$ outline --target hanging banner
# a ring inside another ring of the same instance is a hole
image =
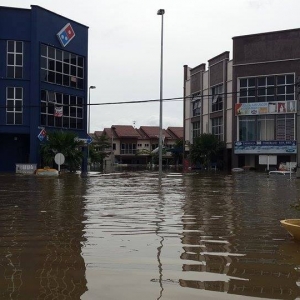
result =
[[[62,117],[63,115],[63,107],[55,107],[54,116],[57,117]]]
[[[286,101],[270,102],[264,102],[242,103],[236,103],[235,106],[235,114],[236,116],[245,115],[251,115],[272,114],[292,113],[296,113],[297,109],[297,102],[294,100],[290,101]]]

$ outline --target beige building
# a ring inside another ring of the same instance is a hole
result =
[[[186,65],[184,67],[184,129],[185,151],[188,152],[191,144],[193,144],[193,140],[201,134],[206,133],[210,133],[218,136],[219,140],[225,142],[226,146],[226,150],[224,154],[227,162],[230,164],[230,158],[232,154],[232,61],[229,60],[229,52],[224,52],[208,61],[208,67],[206,70],[206,64],[201,64],[193,68],[191,68]]]
[[[116,163],[125,164],[141,165],[150,163],[152,160],[153,153],[156,153],[159,142],[159,127],[153,126],[142,126],[139,128],[135,128],[130,125],[114,125],[109,128],[104,128],[104,130],[100,132],[96,131],[94,135],[106,135],[111,142],[111,148],[106,150],[110,152],[114,155],[113,159]],[[172,149],[178,141],[183,140],[183,127],[168,127],[167,129],[163,129],[163,146],[165,147],[166,151],[163,156],[163,164],[172,164],[172,153],[167,149]]]

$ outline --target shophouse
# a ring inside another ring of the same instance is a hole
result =
[[[0,7],[0,172],[14,172],[17,164],[24,163],[40,165],[40,144],[45,138],[47,132],[53,130],[65,130],[74,132],[81,138],[86,138],[86,121],[87,67],[88,45],[88,27],[38,6],[32,5],[30,9],[24,9],[5,7]]]
[[[226,146],[224,153],[225,160],[228,166],[231,164],[232,146],[232,61],[229,60],[229,52],[225,52],[208,60],[208,69],[206,69],[206,64],[203,63],[193,68],[189,68],[186,64],[184,67],[184,136],[186,153],[188,153],[190,146],[195,138],[204,133],[211,133],[217,136],[219,140],[225,142]]]
[[[300,29],[280,31],[233,37],[233,59],[229,60],[229,51],[209,60],[208,70],[204,63],[194,68],[184,67],[184,129],[186,149],[187,154],[190,145],[195,137],[202,133],[213,133],[226,143],[226,151],[223,156],[228,168],[237,167],[252,167],[258,170],[263,170],[272,166],[277,167],[282,163],[292,162],[295,166],[297,159],[297,98],[298,77],[300,70]]]
[[[265,163],[277,166],[281,163],[297,162],[297,96],[295,87],[300,71],[300,29],[289,30],[234,37],[233,42],[233,92],[233,101],[235,105],[233,116],[233,125],[232,129],[234,146],[233,166],[254,166],[258,169],[265,168]]]

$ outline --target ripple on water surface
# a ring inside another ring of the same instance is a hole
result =
[[[298,198],[300,185],[297,180],[270,178],[264,174],[250,173],[229,175],[214,173],[163,177],[160,182],[154,172],[114,174],[84,178],[74,174],[53,178],[41,178],[21,176],[0,176],[0,219],[1,223],[0,248],[0,298],[8,299],[100,299],[201,299],[207,297],[232,299],[246,296],[277,299],[296,299],[299,295],[300,245],[292,240],[280,226],[279,219],[297,217],[297,212],[290,207]]]

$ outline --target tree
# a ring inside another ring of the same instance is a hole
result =
[[[169,151],[172,153],[172,156],[175,164],[177,165],[181,163],[182,163],[183,153],[183,140],[180,140],[180,139],[176,141],[174,146],[173,148],[168,150]]]
[[[205,133],[198,136],[200,137],[195,138],[193,144],[191,145],[190,152],[190,158],[192,162],[192,163],[196,163],[200,162],[204,167],[209,168],[210,168],[212,160],[213,159],[217,160],[218,156],[220,156],[220,155],[225,147],[225,146],[224,142],[218,140],[218,137],[212,134]]]
[[[106,135],[101,135],[99,136],[95,135],[93,139],[93,143],[90,145],[89,152],[89,156],[91,160],[91,163],[98,163],[103,164],[103,161],[105,157],[109,155],[108,151],[106,150],[112,146],[109,139]]]
[[[57,153],[62,153],[65,157],[65,161],[64,165],[66,165],[70,171],[75,171],[80,167],[82,160],[83,155],[81,148],[84,145],[83,142],[78,140],[78,136],[75,133],[67,131],[55,131],[47,133],[47,139],[41,146],[41,151],[43,163],[49,166],[53,166],[54,158]]]

